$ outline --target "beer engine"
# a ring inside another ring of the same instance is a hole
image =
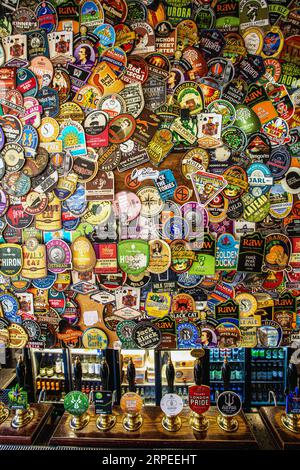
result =
[[[169,355],[168,360],[166,368],[166,378],[168,386],[168,393],[162,397],[160,404],[161,409],[164,413],[164,417],[162,419],[162,426],[168,431],[174,432],[179,430],[181,427],[181,420],[179,414],[183,408],[183,402],[181,397],[174,393],[174,389],[175,369],[170,356]]]
[[[21,398],[23,393],[26,404],[19,406],[17,403],[15,406],[15,415],[12,420],[11,425],[14,428],[18,429],[25,426],[31,422],[34,416],[34,411],[30,409],[30,407],[27,401],[27,392],[23,391],[25,384],[25,379],[26,369],[22,354],[18,359],[16,367],[16,371],[17,383],[18,385],[12,393],[16,398],[17,396]]]
[[[110,399],[110,403],[106,403],[107,411],[100,414],[96,422],[97,428],[102,431],[107,431],[111,429],[116,423],[116,417],[111,412],[111,408],[112,404]],[[102,392],[95,392],[96,398],[98,393],[102,396],[108,395],[109,385],[109,381],[110,369],[105,357],[104,357],[101,364],[100,375]]]
[[[217,423],[221,429],[227,432],[234,432],[238,430],[239,424],[235,417],[239,413],[241,409],[241,401],[239,396],[234,392],[230,391],[231,368],[227,358],[227,356],[225,356],[221,371],[224,387],[224,392],[217,396],[217,408],[220,413],[217,418]]]
[[[286,394],[286,409],[285,413],[281,417],[281,421],[284,426],[291,432],[299,434],[300,432],[300,411],[299,406],[300,402],[299,383],[299,379],[298,372],[296,364],[290,361],[287,370],[285,396]]]
[[[210,389],[208,386],[202,385],[203,372],[203,368],[202,364],[201,357],[197,357],[194,364],[194,378],[195,386],[189,387],[189,405],[192,410],[190,418],[190,424],[193,430],[199,432],[204,433],[208,430],[209,424],[208,419],[204,416],[204,412],[208,410],[210,406]]]
[[[135,394],[136,388],[135,380],[136,374],[135,367],[131,357],[129,361],[127,366],[126,375],[128,383],[129,392],[123,395],[120,402],[121,409],[126,413],[123,419],[123,427],[128,431],[137,431],[141,427],[143,423],[143,419],[140,413],[142,408],[143,404],[141,397],[136,393]]]

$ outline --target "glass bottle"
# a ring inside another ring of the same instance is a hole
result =
[[[100,377],[101,367],[101,359],[99,354],[97,357],[96,355],[95,362],[95,377],[98,378]]]
[[[51,353],[50,352],[47,363],[46,370],[47,377],[52,377],[54,374],[54,365],[53,354]]]
[[[46,375],[46,357],[45,353],[42,353],[42,354],[39,367],[39,373],[40,377],[45,377]]]
[[[264,359],[265,357],[265,350],[264,349],[260,349],[259,352],[259,357],[260,359]]]
[[[89,359],[88,368],[88,372],[89,378],[94,378],[95,376],[95,364],[93,356],[91,355]]]
[[[278,379],[278,375],[277,366],[276,362],[273,362],[273,372],[272,377],[273,381],[276,381]]]
[[[279,363],[277,367],[277,375],[279,380],[282,380],[284,375],[283,365],[282,365]]]
[[[55,365],[55,374],[58,378],[59,377],[62,375],[62,361],[61,356],[59,353],[56,358]]]
[[[284,349],[280,348],[278,352],[278,358],[280,359],[284,359]]]
[[[257,379],[257,374],[254,362],[251,362],[251,380],[256,381]]]
[[[87,359],[85,355],[84,355],[82,360],[81,362],[82,370],[82,374],[84,378],[87,378],[88,375],[89,365],[87,361]]]

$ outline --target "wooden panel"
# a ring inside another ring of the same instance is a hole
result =
[[[16,377],[16,373],[15,369],[11,368],[5,369],[4,368],[0,370],[0,389],[7,389],[10,384]]]
[[[296,450],[300,450],[300,435],[292,432],[285,428],[281,421],[281,417],[284,413],[284,407],[261,407],[259,411],[262,418],[264,422],[271,434],[278,448],[283,450],[292,449]]]
[[[0,444],[25,444],[29,445],[34,443],[34,441],[42,428],[45,422],[53,408],[51,405],[43,404],[32,404],[30,409],[34,410],[34,417],[32,421],[27,425],[19,429],[15,429],[11,426],[11,422],[15,412],[12,411],[7,419],[0,426]]]
[[[114,428],[107,432],[101,432],[96,427],[96,417],[92,412],[89,424],[82,430],[75,432],[69,427],[70,416],[66,412],[62,417],[50,440],[50,445],[93,446],[91,447],[112,446],[125,447],[129,446],[138,448],[149,447],[160,448],[158,447],[191,448],[215,449],[220,448],[228,449],[253,448],[258,448],[255,438],[251,431],[243,413],[237,416],[239,423],[239,430],[234,433],[226,433],[219,427],[216,421],[217,412],[215,408],[210,409],[206,415],[209,420],[209,428],[205,437],[193,432],[189,424],[189,412],[185,411],[181,414],[182,426],[180,430],[174,433],[164,430],[161,424],[161,420],[163,415],[159,407],[145,407],[142,412],[144,420],[143,426],[136,432],[130,432],[125,430],[122,425],[122,420],[123,416],[118,408],[113,412],[117,417],[117,422]]]

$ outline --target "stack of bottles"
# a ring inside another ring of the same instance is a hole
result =
[[[63,359],[61,354],[57,354],[55,357],[52,353],[47,353],[43,352],[40,357],[39,368],[38,374],[36,378],[36,386],[37,396],[40,397],[40,401],[53,402],[63,402],[66,392],[65,387],[65,372]]]
[[[251,350],[251,399],[253,405],[258,405],[267,404],[269,400],[269,393],[271,390],[274,392],[279,404],[283,404],[285,399],[284,396],[285,379],[284,375],[285,365],[285,350],[282,348],[270,348],[268,349],[256,348]]]

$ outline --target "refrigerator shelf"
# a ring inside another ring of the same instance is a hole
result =
[[[252,404],[254,406],[274,406],[273,403],[269,403],[268,401],[253,401]],[[282,401],[277,400],[277,405],[285,405],[285,403],[286,402]]]
[[[50,377],[37,375],[36,378],[38,380],[54,380],[59,381],[57,380],[65,381],[66,379],[65,375],[64,377],[52,376]]]
[[[281,384],[283,383],[283,379],[281,380],[251,380],[251,383],[257,384],[264,383],[277,384]]]
[[[275,359],[271,358],[267,359],[267,358],[265,359],[251,359],[251,362],[256,363],[260,363],[277,362],[283,362],[286,360],[281,358],[279,359],[280,358]]]
[[[230,363],[243,363],[246,361],[242,360],[233,360],[229,358],[228,361]],[[212,364],[215,363],[222,363],[225,361],[223,360],[214,360],[210,359],[210,361]]]
[[[56,400],[58,401],[54,400],[52,401],[48,400],[44,400],[46,401],[40,401],[41,404],[59,404],[63,405],[64,404],[64,400]]]
[[[97,382],[101,382],[101,378],[100,377],[98,378],[94,378],[82,377],[82,382],[93,382],[91,381]]]
[[[246,382],[243,380],[231,380],[230,384],[231,383],[234,384],[238,383],[243,384]],[[223,381],[221,380],[210,380],[210,383],[223,383]]]

